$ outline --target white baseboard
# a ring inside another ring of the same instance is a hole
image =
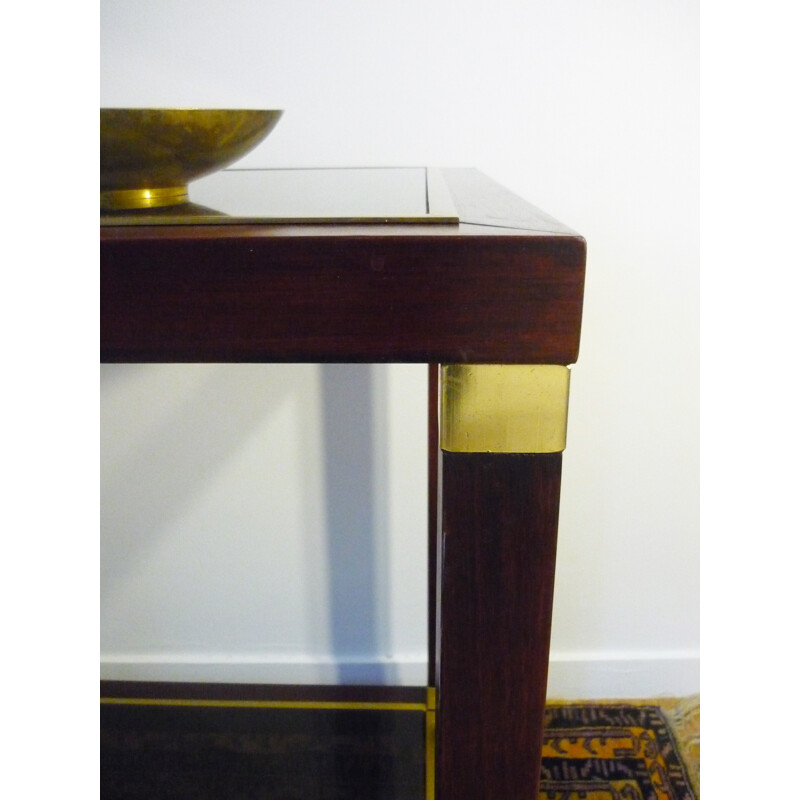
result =
[[[553,652],[550,659],[547,696],[549,700],[627,699],[689,696],[700,692],[700,653],[690,651],[645,653],[577,653],[561,654]]]
[[[367,685],[424,686],[427,682],[427,661],[416,659],[384,661],[342,661],[320,658],[301,658],[279,661],[260,658],[224,657],[202,659],[180,656],[161,657],[145,656],[133,657],[126,655],[101,657],[100,674],[101,680],[114,680],[283,684],[312,685],[329,685],[342,684]]]
[[[427,684],[427,662],[417,659],[386,661],[357,661],[341,662],[330,659],[301,659],[270,662],[262,658],[220,657],[201,660],[196,657],[172,656],[168,658],[149,656],[132,657],[126,654],[101,658],[101,679],[109,680],[251,683],[280,684],[335,684],[421,686]],[[551,653],[547,693],[550,700],[623,699],[688,696],[700,692],[700,658],[697,652],[669,652],[645,653]]]

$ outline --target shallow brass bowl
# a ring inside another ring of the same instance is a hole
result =
[[[221,169],[239,159],[263,140],[275,126],[283,112],[279,110],[165,109],[107,109],[100,109],[100,184],[101,210],[144,208],[174,205],[188,202],[188,182]]]

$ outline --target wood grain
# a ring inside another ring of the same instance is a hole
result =
[[[442,452],[442,503],[440,625],[437,672],[440,691],[437,788],[439,800],[531,799],[537,796],[547,673],[554,576],[561,463],[561,454],[534,455],[458,454]]]
[[[545,231],[502,228],[483,224],[362,226],[288,226],[272,225],[101,227],[101,357],[102,361],[153,362],[341,361],[354,362],[464,362],[573,363],[578,356],[586,245],[578,235],[541,223]],[[458,202],[479,210],[485,180],[474,180],[459,186]],[[484,210],[499,222],[496,198]]]

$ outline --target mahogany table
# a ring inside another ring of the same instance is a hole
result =
[[[586,246],[584,239],[474,170],[421,170],[425,199],[422,211],[370,215],[345,211],[338,215],[222,216],[199,204],[182,220],[174,208],[150,219],[120,215],[101,219],[101,359],[106,362],[422,362],[430,365],[430,504],[429,593],[430,673],[425,711],[430,756],[426,793],[442,800],[534,799],[538,787],[549,646],[562,454],[565,445],[569,371],[579,352]],[[268,180],[278,176],[290,188],[314,177],[309,171],[246,171],[225,179]],[[308,686],[308,695],[320,696],[321,689]]]

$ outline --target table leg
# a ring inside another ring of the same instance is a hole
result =
[[[556,547],[562,451],[565,437],[569,373],[565,367],[473,366],[443,367],[441,454],[439,484],[440,533],[438,545],[436,684],[438,690],[436,795],[439,800],[535,800],[539,781]]]

